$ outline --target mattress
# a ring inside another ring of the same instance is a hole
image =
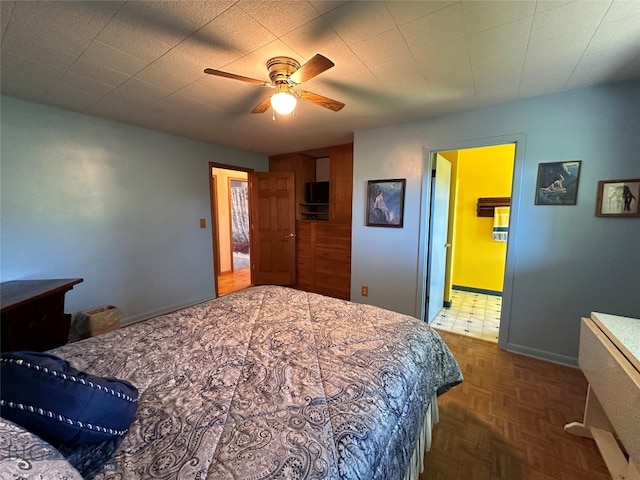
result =
[[[73,367],[98,375],[126,379],[141,391],[137,415],[116,454],[104,464],[96,479],[162,478],[217,479],[403,479],[420,437],[432,399],[462,381],[462,374],[448,347],[433,329],[415,318],[375,307],[278,286],[258,286],[49,351],[69,361]]]

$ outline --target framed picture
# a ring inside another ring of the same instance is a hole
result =
[[[630,179],[628,180],[607,180],[598,182],[598,190],[596,215],[602,217],[640,217],[640,210],[638,201],[640,198],[640,179]]]
[[[578,189],[581,161],[566,161],[562,162],[543,163],[539,164],[536,189],[535,205],[576,205]]]
[[[372,180],[368,181],[367,190],[367,209],[366,226],[395,227],[399,228],[403,227],[403,217],[404,199],[406,179],[394,179],[392,180]]]

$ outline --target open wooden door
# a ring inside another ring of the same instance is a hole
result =
[[[429,236],[429,247],[427,285],[427,322],[431,323],[443,307],[444,299],[446,260],[446,251],[450,246],[447,241],[449,210],[450,182],[451,174],[451,163],[441,155],[437,155],[432,164],[431,208]]]
[[[280,285],[294,285],[296,281],[295,232],[295,185],[293,172],[254,172],[249,175],[250,203],[250,212],[251,272],[253,285],[273,284]]]

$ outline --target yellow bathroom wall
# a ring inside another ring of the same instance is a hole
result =
[[[507,197],[511,196],[515,144],[459,150],[457,161],[457,178],[455,192],[455,212],[452,236],[452,284],[473,289],[502,292],[506,258],[506,243],[492,240],[493,217],[477,217],[476,210],[478,198],[485,197]]]

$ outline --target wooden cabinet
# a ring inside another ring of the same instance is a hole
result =
[[[314,284],[313,263],[314,238],[315,234],[315,221],[298,221],[296,224],[296,286],[301,289],[306,290],[311,290]]]
[[[314,221],[298,221],[296,225],[297,233],[296,241],[297,269],[297,277],[296,286],[301,289],[345,299],[350,299],[351,243],[351,223],[345,223]]]
[[[5,282],[0,285],[0,293],[2,297],[1,320],[1,351],[29,350],[36,351],[45,351],[66,344],[68,340],[71,316],[64,313],[64,299],[66,292],[70,290],[84,279],[23,280]]]
[[[296,288],[350,300],[352,190],[353,176],[353,144],[328,147],[317,154],[317,158],[329,158],[329,171],[330,193],[328,205],[322,205],[322,211],[315,212],[316,207],[306,204],[305,191],[306,183],[315,181],[315,157],[307,153],[292,153],[273,156],[269,158],[270,171],[293,171],[295,176],[297,204],[298,206],[296,228]]]
[[[352,214],[353,162],[353,144],[339,146],[330,148],[330,192],[329,215],[330,220],[351,222]]]
[[[298,203],[299,209],[299,215],[301,219],[323,221],[329,220],[329,203]]]

